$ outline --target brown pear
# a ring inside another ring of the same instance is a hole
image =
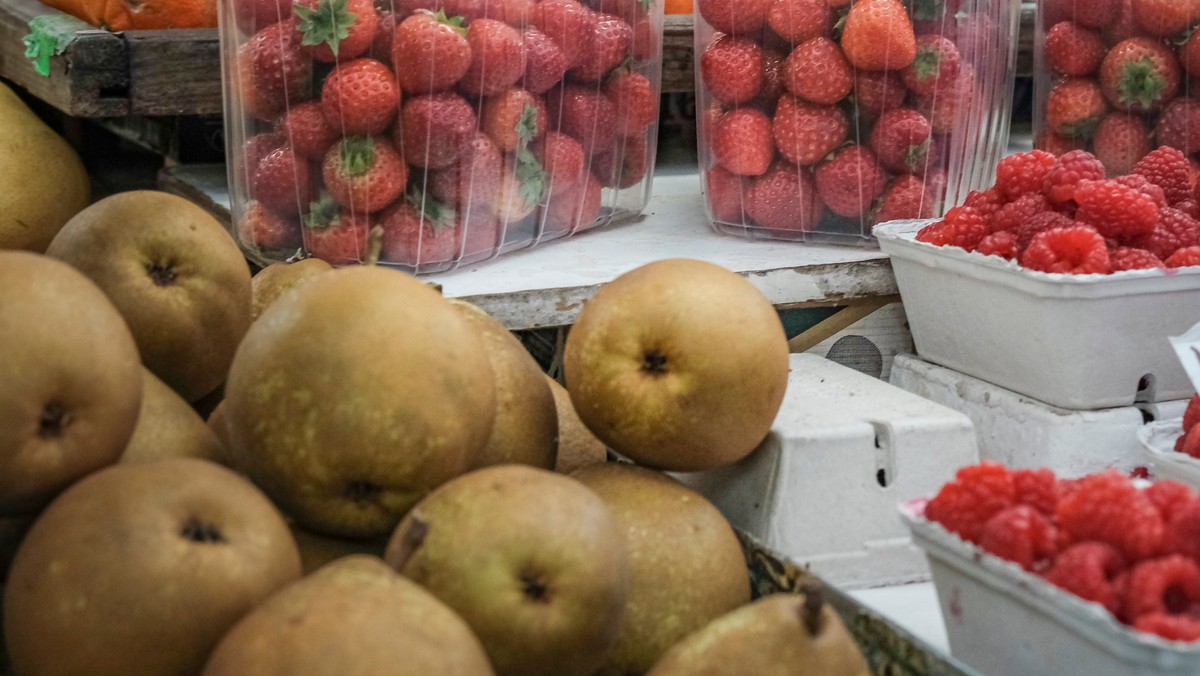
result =
[[[143,398],[138,420],[132,436],[120,459],[121,463],[140,462],[177,457],[191,457],[220,462],[224,455],[223,447],[206,423],[190,405],[148,370],[143,368]]]
[[[757,676],[870,676],[868,666],[857,645],[835,612],[821,601],[819,592],[807,595],[777,594],[762,598],[718,618],[672,647],[646,676],[741,676],[748,673]]]
[[[278,592],[245,617],[220,641],[201,676],[492,676],[492,670],[480,643],[460,617],[423,589],[393,571],[375,556],[355,555],[336,560],[302,580]]]
[[[231,446],[228,429],[227,422],[225,418],[225,404],[223,400],[211,412],[206,422],[210,430],[222,446],[224,450],[224,454],[228,460],[228,452]]]
[[[553,396],[545,382],[543,371],[517,338],[498,321],[476,306],[463,301],[450,300],[484,342],[496,381],[496,416],[489,439],[476,463],[476,467],[515,463],[550,469],[554,467],[556,454],[557,418]]]
[[[347,556],[362,554],[382,558],[387,542],[384,538],[365,540],[335,537],[314,532],[292,523],[291,529],[299,550],[304,574],[309,574],[334,561]]]
[[[238,247],[223,226],[200,207],[183,198],[159,191],[132,191],[113,195],[93,204],[72,218],[51,242],[46,254],[71,264],[99,285],[121,312],[135,337],[144,365],[190,403],[215,390],[223,381],[234,353],[250,322],[250,271]]]
[[[608,505],[620,527],[631,562],[631,581],[627,614],[618,642],[599,675],[614,676],[645,673],[678,641],[722,615],[750,601],[749,575],[738,539],[720,512],[706,499],[665,474],[623,463],[607,463],[584,467],[571,475],[598,494]]]
[[[32,516],[20,516],[16,517],[0,517],[0,587],[5,581],[13,559],[20,544],[36,517]]]
[[[309,258],[292,263],[276,263],[269,265],[254,275],[251,281],[252,300],[251,311],[251,320],[256,320],[268,306],[289,290],[299,284],[305,283],[320,274],[333,269],[331,265],[319,258]]]
[[[95,284],[68,265],[44,256],[21,251],[0,251],[0,516],[33,514],[70,483],[100,468],[116,462],[134,430],[142,397],[142,377],[135,341],[115,307]]]
[[[544,376],[553,395],[558,417],[558,439],[556,460],[554,470],[559,473],[568,474],[583,466],[606,462],[607,452],[605,445],[590,432],[578,417],[567,390],[551,377]]]

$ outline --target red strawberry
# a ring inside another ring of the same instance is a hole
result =
[[[762,86],[758,94],[750,103],[759,107],[769,114],[773,114],[780,98],[786,91],[784,80],[784,73],[786,65],[787,54],[773,48],[765,48],[763,52],[763,72]]]
[[[633,40],[633,28],[619,17],[608,14],[598,14],[592,24],[591,47],[589,57],[571,69],[570,74],[574,79],[584,82],[598,82],[626,59],[631,49]]]
[[[1162,188],[1167,202],[1173,205],[1192,196],[1191,168],[1187,157],[1178,149],[1164,146],[1144,154],[1133,169],[1133,173],[1145,177],[1152,183]]]
[[[853,87],[854,71],[836,43],[827,38],[815,38],[795,47],[789,56],[784,67],[784,84],[791,93],[810,102],[828,105],[836,104],[848,96]]]
[[[1168,268],[1178,268],[1185,267],[1200,266],[1200,246],[1193,246],[1179,249],[1166,259],[1165,263]],[[1188,445],[1185,443],[1185,453]],[[1188,436],[1193,436],[1194,432]]]
[[[466,37],[471,49],[471,63],[458,85],[466,92],[477,95],[490,96],[504,91],[521,79],[525,70],[525,55],[521,34],[513,27],[499,21],[488,19],[477,19],[470,24]]]
[[[263,28],[290,18],[292,9],[292,0],[236,0],[233,4],[233,12],[239,29],[243,34],[251,35]]]
[[[529,27],[524,31],[523,38],[526,55],[526,65],[523,82],[525,89],[536,94],[541,94],[547,92],[562,79],[567,70],[568,64],[566,56],[558,44],[535,28]]]
[[[613,144],[617,129],[617,117],[615,105],[601,92],[589,87],[572,84],[565,84],[559,89],[552,90],[548,95],[548,103],[551,127],[575,137],[589,155],[598,152],[602,152]]]
[[[286,146],[286,138],[276,133],[265,133],[252,136],[246,140],[239,154],[235,156],[235,165],[234,181],[240,185],[247,185],[254,175],[261,160],[274,151]]]
[[[836,16],[831,7],[823,0],[773,0],[768,8],[767,24],[778,36],[793,45],[818,37],[830,37]]]
[[[749,186],[749,179],[733,174],[718,166],[714,166],[708,170],[705,177],[706,195],[705,203],[713,220],[722,223],[741,225],[745,222],[744,202]]]
[[[1193,32],[1179,49],[1178,56],[1182,69],[1190,76],[1200,76],[1200,38]]]
[[[288,141],[297,154],[307,159],[321,159],[332,145],[342,137],[329,123],[320,104],[316,102],[306,102],[295,105],[276,121],[275,133]]]
[[[832,159],[819,165],[815,173],[815,183],[818,196],[833,213],[848,217],[859,217],[870,207],[872,203],[883,191],[887,183],[887,176],[880,167],[874,154],[862,146],[852,145],[838,151]]]
[[[294,9],[299,20],[296,27],[302,39],[301,43],[315,60],[327,62],[348,61],[363,55],[371,45],[376,35],[378,17],[371,0],[297,0]]]
[[[548,176],[536,155],[527,148],[522,148],[514,155],[506,158],[506,164],[502,172],[497,197],[493,204],[493,212],[503,227],[521,221],[532,214],[540,203],[545,202],[548,185]]]
[[[523,32],[527,26],[536,3],[532,0],[485,0],[485,14],[486,18],[502,21]]]
[[[650,4],[640,0],[585,0],[585,4],[595,11],[601,13],[613,14],[631,22],[640,16],[645,16]]]
[[[1123,241],[1129,241],[1151,233],[1159,219],[1159,207],[1150,196],[1114,180],[1085,181],[1080,182],[1075,190],[1074,199],[1079,206],[1075,219],[1093,227],[1103,236]]]
[[[957,78],[961,65],[961,57],[954,43],[945,37],[934,35],[926,35],[917,39],[917,51],[913,62],[901,72],[904,83],[917,95],[931,95]]]
[[[651,20],[651,16],[640,16],[633,22],[633,56],[640,63],[650,62],[661,58],[662,38],[661,32]]]
[[[902,106],[907,95],[905,84],[898,73],[891,71],[864,71],[856,73],[853,94],[856,107],[859,112],[869,118],[876,118],[885,112]]]
[[[249,58],[243,56],[244,52],[239,52],[231,84],[236,105],[240,107],[244,112],[262,121],[270,121],[276,118],[286,107],[285,98],[272,96],[257,87],[253,73],[253,64]],[[306,89],[300,98],[307,100],[308,94]]]
[[[1163,269],[1167,266],[1158,257],[1146,250],[1126,247],[1116,247],[1110,253],[1110,258],[1114,272],[1144,269]]]
[[[592,171],[603,186],[621,189],[629,188],[641,183],[648,173],[651,157],[644,137],[629,137],[618,141],[616,147],[611,151],[594,156],[592,163]]]
[[[301,243],[299,222],[291,218],[285,218],[271,211],[258,202],[251,202],[238,222],[237,233],[240,243],[245,247],[256,249],[298,249]]]
[[[567,234],[591,228],[600,223],[602,203],[602,189],[598,181],[588,173],[583,182],[571,189],[562,191],[554,191],[548,198],[542,217],[545,235],[552,236]]]
[[[621,70],[614,74],[605,85],[605,93],[615,106],[617,118],[617,135],[626,137],[641,136],[658,120],[658,98],[649,79],[637,72]]]
[[[703,81],[711,94],[718,100],[731,105],[743,104],[754,98],[762,88],[764,72],[763,51],[754,40],[724,36],[712,43],[703,53],[700,64]]]
[[[1108,274],[1111,270],[1111,264],[1104,238],[1092,228],[1085,226],[1073,226],[1053,229],[1036,234],[1020,256],[1020,263],[1023,267],[1044,272],[1075,274]]]
[[[463,242],[463,254],[460,262],[466,263],[479,261],[494,255],[501,245],[503,240],[500,224],[490,210],[482,209],[473,209],[464,213],[459,213],[459,228]]]
[[[407,160],[413,165],[430,169],[440,169],[453,165],[474,136],[478,122],[473,108],[464,98],[452,92],[443,92],[435,94],[414,96],[404,104],[399,124],[395,127],[394,139],[397,147],[402,149]]]
[[[430,173],[428,180],[428,191],[434,198],[451,206],[460,212],[475,208],[485,208],[489,210],[494,202],[499,189],[500,174],[502,169],[502,153],[491,138],[482,133],[476,133],[461,156],[457,165]]]
[[[501,94],[485,99],[480,116],[480,130],[489,135],[503,152],[512,152],[527,145],[542,134],[546,126],[539,114],[535,97],[524,89],[509,89]]]
[[[1138,24],[1147,35],[1159,37],[1172,37],[1188,29],[1196,19],[1200,18],[1200,7],[1190,0],[1132,0],[1131,10]]]
[[[307,208],[315,193],[309,164],[288,147],[283,147],[270,152],[258,162],[250,178],[250,196],[271,210],[283,215],[296,215],[301,213]]]
[[[1168,104],[1159,117],[1155,127],[1154,134],[1158,143],[1178,149],[1189,155],[1200,150],[1200,100],[1189,97],[1181,97]]]
[[[701,17],[714,29],[719,32],[737,36],[757,36],[766,23],[771,0],[697,0],[696,9]]]
[[[392,49],[396,27],[400,19],[393,13],[387,12],[380,15],[377,22],[376,32],[371,45],[365,56],[378,60],[392,69]]]
[[[1093,74],[1099,68],[1107,50],[1106,46],[1098,31],[1086,28],[1071,21],[1063,21],[1052,26],[1046,35],[1044,46],[1044,59],[1053,70],[1066,76],[1084,76]]]
[[[791,162],[803,166],[814,164],[830,153],[846,139],[849,127],[848,121],[840,109],[830,106],[816,106],[787,95],[781,98],[773,121],[773,136],[780,153]]]
[[[427,94],[450,89],[465,75],[471,64],[471,48],[466,38],[466,31],[461,26],[461,17],[447,18],[444,12],[433,13],[419,12],[403,20],[395,29],[392,50],[392,64],[404,64],[397,67],[396,76],[403,91],[414,94]]]
[[[871,133],[870,144],[884,166],[894,171],[905,173],[922,173],[934,154],[930,153],[932,142],[932,129],[928,119],[915,110],[901,108],[890,111],[881,116]]]
[[[746,213],[761,227],[778,230],[805,232],[812,230],[820,219],[822,207],[817,198],[813,179],[809,170],[782,161],[776,163],[768,172],[752,180],[746,195]]]
[[[538,30],[553,40],[562,50],[567,60],[568,67],[577,65],[588,57],[592,32],[591,24],[593,20],[590,10],[573,0],[543,0],[534,9],[530,19]]]
[[[547,174],[551,191],[568,189],[575,186],[583,176],[585,169],[585,155],[581,146],[574,138],[558,132],[550,131],[540,142],[534,153],[540,158],[543,167]]]
[[[1069,78],[1058,83],[1049,92],[1046,105],[1046,121],[1050,128],[1056,132],[1071,137],[1084,137],[1089,138],[1094,135],[1095,129],[1107,110],[1107,104],[1099,86],[1094,81],[1080,78]]]
[[[894,179],[885,191],[873,219],[874,224],[894,220],[905,219],[928,218],[932,216],[935,201],[920,178],[910,175],[901,175]]]
[[[1114,45],[1124,40],[1141,34],[1141,29],[1133,14],[1132,0],[1107,0],[1098,4],[1102,6],[1106,4],[1113,4],[1117,5],[1114,19],[1105,26],[1101,26],[1103,39],[1107,45]],[[1082,5],[1087,4],[1087,0],[1075,0]]]
[[[1100,28],[1110,25],[1117,18],[1120,0],[1043,0],[1039,8],[1044,15],[1047,26],[1066,20],[1073,20],[1084,26],[1092,28]]]
[[[716,163],[734,174],[748,176],[758,176],[767,172],[774,157],[774,148],[772,142],[772,123],[762,112],[750,108],[730,110],[721,117],[712,133],[712,153]]]
[[[326,195],[321,201],[313,204],[310,213],[305,217],[302,235],[305,248],[311,256],[324,260],[332,265],[344,265],[362,262],[364,258],[371,222],[365,214],[352,214],[340,211],[336,202]]]
[[[400,100],[400,93],[394,74],[380,62],[365,57],[339,65],[326,79],[322,89],[321,103],[326,116],[333,126],[344,135],[369,135],[381,133],[388,127],[396,116]]]
[[[1093,142],[1094,154],[1105,166],[1110,177],[1129,173],[1140,158],[1150,151],[1149,129],[1141,117],[1130,113],[1114,112],[1105,116],[1097,126]]]
[[[1109,50],[1100,67],[1100,86],[1105,97],[1113,107],[1131,112],[1146,113],[1157,111],[1176,97],[1179,91],[1181,74],[1177,60],[1170,49],[1154,39],[1138,37],[1125,40]]]
[[[915,96],[914,107],[929,119],[935,134],[952,134],[956,128],[970,113],[975,101],[975,72],[969,63],[963,62],[957,77],[930,96]]]
[[[897,70],[905,68],[912,63],[916,55],[916,41],[911,21],[903,5],[897,0],[859,0],[852,5],[845,21],[841,41],[841,47],[850,63],[856,68],[864,70]]]
[[[394,5],[396,12],[404,16],[424,10],[432,13],[442,11],[449,17],[461,17],[465,21],[469,21],[486,16],[487,5],[486,0],[393,0],[390,4]]]
[[[461,232],[454,222],[454,212],[430,197],[416,192],[399,201],[378,216],[384,233],[380,257],[382,261],[418,268],[455,261],[460,256]]]
[[[1052,130],[1047,128],[1042,130],[1035,139],[1034,146],[1037,149],[1043,150],[1057,156],[1064,154],[1072,150],[1085,149],[1086,143],[1084,139],[1070,137],[1059,134]]]
[[[312,65],[310,57],[302,50],[299,36],[295,32],[295,20],[287,20],[263,28],[238,49],[239,71],[249,76],[250,82],[245,85],[254,90],[267,102],[297,102],[306,100],[312,77]]]
[[[334,199],[348,211],[355,214],[376,212],[386,207],[403,193],[408,173],[407,166],[400,155],[385,138],[380,136],[372,137],[363,136],[347,138],[329,150],[323,166],[323,177],[326,188]]]

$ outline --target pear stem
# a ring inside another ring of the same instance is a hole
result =
[[[377,266],[381,254],[384,231],[381,225],[375,225],[370,231],[368,236],[364,258],[364,265]]]
[[[412,515],[401,540],[398,556],[394,557],[393,566],[397,571],[401,571],[423,543],[429,532],[429,523],[416,515]]]
[[[436,292],[440,295],[444,294],[443,285],[433,282],[425,282],[426,286],[427,286]]]
[[[801,612],[801,619],[810,636],[815,638],[820,632],[822,628],[822,612],[824,605],[823,593],[818,585],[808,585],[804,591],[805,597]]]

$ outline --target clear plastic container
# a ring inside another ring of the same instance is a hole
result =
[[[940,216],[944,205],[957,203],[971,190],[990,185],[996,164],[1006,151],[1013,88],[1019,3],[1008,0],[729,0],[696,0],[695,44],[701,169],[709,218],[717,231],[747,237],[873,245],[871,226],[879,221]]]
[[[262,264],[313,255],[338,265],[364,262],[370,230],[379,225],[383,231],[379,263],[421,273],[445,270],[637,215],[648,202],[654,163],[661,82],[662,3],[637,0],[383,0],[220,0],[221,49],[225,95],[225,124],[233,230],[248,257]]]

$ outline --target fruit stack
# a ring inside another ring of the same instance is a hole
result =
[[[695,38],[701,157],[708,213],[716,230],[751,237],[828,240],[860,243],[870,239],[871,223],[939,215],[944,195],[954,201],[987,180],[1006,143],[1010,98],[1016,3],[985,0],[912,1],[886,0],[698,0]]]
[[[385,232],[379,262],[421,272],[435,271],[598,226],[639,212],[648,200],[654,154],[661,71],[662,3],[632,0],[397,0],[381,11],[366,0],[223,0],[222,48],[226,86],[227,151],[236,233],[247,255],[262,263],[291,258],[299,252],[340,266],[364,260],[368,230],[380,225]]]

